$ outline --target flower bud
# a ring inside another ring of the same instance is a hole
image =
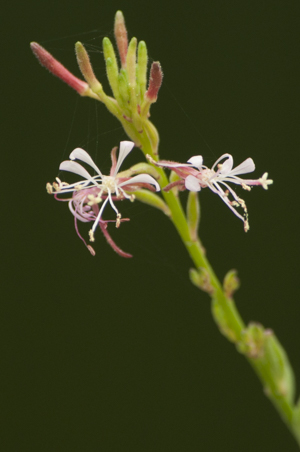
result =
[[[147,77],[147,67],[148,59],[146,43],[144,41],[140,41],[138,47],[137,69],[137,78],[139,86],[141,99],[143,99],[145,94],[146,89]]]
[[[116,41],[120,58],[122,67],[125,68],[126,66],[126,61],[127,51],[128,45],[127,32],[125,24],[124,17],[121,11],[117,11],[115,18],[114,31]]]
[[[84,96],[89,89],[89,87],[87,83],[81,80],[76,77],[71,73],[58,61],[47,51],[41,46],[37,42],[32,42],[30,45],[32,51],[41,64],[43,66],[47,69],[54,75],[61,79],[81,95]]]
[[[101,90],[102,89],[102,85],[100,83],[97,79],[93,71],[88,54],[86,50],[81,42],[77,42],[75,45],[75,50],[78,64],[83,76],[86,80],[93,91],[98,91],[100,87]]]
[[[153,62],[150,71],[150,78],[149,85],[148,89],[145,94],[145,98],[151,103],[152,103],[156,102],[159,89],[160,89],[162,82],[163,74],[161,68],[161,66],[159,62]]]

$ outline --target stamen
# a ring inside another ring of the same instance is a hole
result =
[[[116,228],[118,228],[120,226],[121,222],[121,215],[119,212],[117,215],[116,224]]]
[[[248,185],[244,183],[241,184],[241,185],[243,189],[248,190],[246,191],[251,191],[251,187]]]
[[[53,188],[51,184],[49,183],[46,184],[46,189],[48,194],[53,194]]]

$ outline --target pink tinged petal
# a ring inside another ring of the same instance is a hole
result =
[[[119,184],[118,183],[118,187],[123,187],[126,185],[133,185],[139,183],[143,183],[150,184],[155,186],[156,191],[160,191],[160,187],[156,180],[151,176],[146,174],[140,174],[135,176],[134,176],[123,182]]]
[[[90,156],[86,151],[81,148],[75,148],[77,149],[73,150],[69,157],[72,160],[78,159],[88,164],[89,165],[102,177],[102,174],[100,170],[94,162]]]
[[[119,154],[117,164],[113,174],[112,175],[112,176],[116,176],[121,165],[128,154],[130,153],[134,146],[134,142],[128,141],[124,141],[120,142]]]
[[[117,161],[116,154],[118,147],[114,147],[111,152],[111,157],[112,165],[110,171],[110,176],[114,177],[115,171],[117,165]]]
[[[230,176],[234,175],[243,174],[249,173],[254,171],[255,169],[255,165],[253,160],[251,159],[253,158],[247,158],[247,159],[231,171],[230,172]]]
[[[71,172],[79,175],[86,179],[91,180],[92,178],[91,176],[85,168],[81,165],[76,162],[72,161],[64,161],[60,164],[59,169],[60,170]]]
[[[196,156],[194,156],[190,158],[187,162],[198,168],[200,170],[203,164],[203,157],[200,155]]]
[[[197,192],[201,190],[201,187],[199,181],[195,176],[190,175],[185,178],[185,185],[186,189],[191,190],[189,191]]]
[[[89,218],[86,218],[82,215],[76,210],[74,209],[73,204],[73,200],[70,200],[68,204],[69,209],[75,218],[82,222],[88,222],[92,221],[92,219],[88,217]]]

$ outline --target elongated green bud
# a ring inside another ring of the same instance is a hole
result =
[[[103,40],[103,49],[106,66],[107,76],[113,93],[115,98],[119,103],[119,96],[120,98],[119,89],[118,78],[119,72],[118,65],[115,53],[111,41],[106,36]]]
[[[118,80],[119,92],[122,99],[123,105],[125,105],[128,109],[130,99],[130,95],[129,91],[128,80],[127,72],[125,69],[121,69],[119,74],[118,76]]]
[[[75,45],[75,50],[78,64],[83,76],[93,91],[97,91],[102,90],[102,86],[101,84],[97,79],[92,68],[88,54],[86,50],[81,42],[77,42]]]
[[[137,81],[139,85],[140,95],[142,101],[143,99],[146,91],[147,79],[147,67],[148,59],[146,43],[144,41],[140,41],[138,47],[137,69]]]
[[[190,233],[191,237],[193,241],[197,241],[198,237],[198,231],[200,220],[200,206],[198,194],[199,193],[190,191],[189,192],[187,204],[187,220]]]
[[[137,40],[136,38],[132,38],[129,44],[128,48],[127,57],[126,62],[127,60],[127,67],[128,79],[130,94],[130,99],[132,110],[137,108],[136,107],[137,103],[136,94],[136,56]]]

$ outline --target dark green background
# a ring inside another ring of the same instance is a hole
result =
[[[36,39],[78,76],[73,44],[80,39],[89,50],[96,73],[108,92],[100,40],[105,36],[112,37],[114,15],[117,9],[123,9],[130,35],[146,41],[151,59],[160,61],[165,73],[158,103],[152,107],[152,119],[161,133],[161,157],[182,161],[201,153],[209,166],[224,152],[232,153],[237,164],[251,155],[257,165],[256,178],[267,170],[276,183],[266,192],[258,188],[245,195],[250,216],[250,232],[245,234],[241,223],[217,197],[207,190],[201,193],[202,219],[200,232],[210,260],[220,278],[231,268],[237,268],[243,284],[235,299],[246,322],[256,320],[274,329],[288,353],[300,382],[299,329],[300,318],[298,257],[299,251],[299,40],[300,6],[298,1],[212,1],[196,0],[177,3],[155,0],[151,1],[52,1],[8,2],[2,15],[5,34],[1,44],[2,100],[2,246],[3,256],[1,311],[1,369],[1,392],[4,434],[1,438],[2,451],[183,451],[297,451],[297,446],[263,392],[261,385],[247,363],[221,335],[212,321],[208,297],[189,284],[188,273],[191,263],[168,219],[145,205],[122,203],[121,211],[132,220],[112,233],[118,244],[135,257],[130,260],[122,259],[109,248],[99,232],[95,239],[96,257],[92,258],[75,234],[72,217],[65,204],[55,202],[45,191],[45,184],[57,177],[59,164],[75,146],[85,147],[104,171],[109,167],[109,150],[126,137],[116,121],[99,102],[82,98],[41,68],[29,50],[29,42]],[[136,150],[127,161],[136,163],[142,156]]]

